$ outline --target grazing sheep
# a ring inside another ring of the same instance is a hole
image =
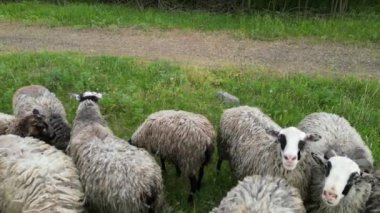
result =
[[[84,196],[82,186],[80,182],[78,172],[70,157],[53,147],[37,139],[29,137],[24,138],[14,135],[2,135],[0,138],[0,212],[10,212],[14,213],[21,212],[45,213],[56,212],[65,212],[70,213],[83,212],[83,202]]]
[[[3,114],[5,113],[0,113],[0,135],[5,134],[6,134],[6,132],[10,125],[12,125],[16,119],[13,115]]]
[[[345,155],[355,161],[363,171],[370,172],[373,168],[374,161],[371,152],[358,133],[350,124],[346,119],[335,114],[320,112],[318,113],[313,113],[305,117],[300,123],[298,127],[301,130],[307,132],[321,135],[322,139],[317,143],[310,144],[308,147],[311,151],[320,155],[323,155],[330,150],[335,150],[340,155]]]
[[[305,133],[294,127],[289,127],[283,129],[257,108],[242,106],[225,110],[222,116],[220,124],[218,143],[219,159],[217,167],[219,170],[223,159],[229,160],[231,169],[236,177],[241,180],[246,176],[255,174],[262,175],[267,175],[284,178],[292,185],[300,190],[302,198],[306,200],[311,173],[309,164],[313,162],[309,153],[305,151],[304,146],[313,141],[319,140],[320,135]]]
[[[91,212],[105,212],[109,213],[124,212],[157,212],[161,211],[163,200],[163,182],[160,168],[151,155],[146,151],[133,146],[129,144],[125,141],[115,136],[108,127],[100,112],[97,102],[101,97],[100,93],[86,92],[76,97],[80,102],[73,125],[72,132],[72,137],[68,148],[68,152],[72,157],[79,170],[81,180],[84,186],[87,204]]]
[[[214,147],[213,142],[215,138],[215,132],[213,127],[206,117],[191,112],[170,110],[163,110],[150,115],[131,137],[130,141],[133,145],[147,149],[151,153],[156,154],[160,156],[163,170],[165,170],[165,159],[171,162],[176,166],[178,175],[182,172],[190,181],[190,193],[188,199],[189,203],[193,201],[193,194],[200,188],[205,166],[209,163],[212,157]],[[198,171],[198,179],[196,176]]]
[[[255,175],[245,177],[243,181],[239,181],[238,185],[228,192],[227,196],[222,200],[220,206],[212,210],[211,213],[234,213],[257,212],[286,213],[284,212],[301,213],[306,212],[298,190],[295,188],[289,185],[287,181],[283,179],[270,176],[263,176]]]
[[[66,150],[68,143],[70,139],[70,128],[67,120],[66,119],[66,114],[64,108],[62,104],[55,95],[56,94],[50,92],[47,88],[39,85],[30,85],[18,89],[14,95],[13,100],[13,105],[14,115],[18,118],[23,118],[32,114],[33,110],[38,110],[40,114],[45,116],[49,127],[49,138],[42,139],[49,144],[54,146],[58,149],[62,150]]]
[[[313,166],[313,175],[311,180],[310,193],[310,199],[306,205],[308,212],[315,213],[344,213],[348,212],[352,213],[367,212],[379,212],[380,208],[379,192],[379,180],[374,180],[375,177],[370,174],[366,176],[361,173],[359,166],[356,162],[347,157],[339,156],[335,155],[326,160],[318,155],[313,153],[312,155],[316,163]]]

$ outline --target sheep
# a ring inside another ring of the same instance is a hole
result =
[[[62,150],[66,150],[68,143],[70,139],[70,132],[71,130],[67,120],[65,110],[62,104],[57,97],[46,88],[42,86],[38,85],[31,85],[20,88],[16,91],[13,97],[13,107],[14,115],[18,118],[23,118],[32,114],[33,111],[36,110],[46,117],[47,122],[49,129],[49,137],[42,139],[47,143],[54,146],[58,149]]]
[[[88,208],[93,212],[107,212],[111,213],[122,212],[158,212],[162,210],[163,200],[163,182],[160,168],[151,155],[146,151],[131,145],[125,141],[115,136],[100,113],[98,101],[103,95],[93,92],[86,92],[76,96],[79,103],[72,129],[72,136],[68,148],[68,152],[79,170],[81,180],[84,186],[86,199]]]
[[[320,135],[305,133],[294,127],[282,128],[266,115],[258,108],[246,106],[241,106],[225,110],[221,118],[218,141],[218,146],[219,158],[217,168],[219,171],[222,160],[228,160],[232,171],[236,177],[240,180],[249,175],[269,175],[286,179],[290,184],[299,189],[303,199],[307,199],[307,191],[311,175],[310,164],[313,162],[309,152],[306,152],[304,146],[320,139]]]
[[[0,212],[29,212],[37,213],[60,212],[75,213],[84,211],[83,204],[84,197],[83,188],[79,179],[78,171],[73,163],[71,158],[55,148],[37,139],[30,137],[23,137],[9,134],[0,136]]]
[[[212,125],[207,118],[202,115],[184,111],[168,110],[163,110],[152,114],[143,122],[133,134],[130,140],[130,143],[139,147],[147,149],[150,153],[159,155],[161,159],[162,169],[165,170],[165,160],[168,160],[176,166],[178,176],[182,173],[189,178],[190,184],[190,192],[187,200],[192,203],[195,192],[201,188],[201,183],[204,173],[204,168],[211,160],[214,148],[213,142],[216,134]],[[198,171],[198,179],[196,176]]]
[[[311,151],[318,154],[323,155],[330,150],[334,150],[340,155],[346,155],[358,163],[362,171],[370,172],[373,168],[374,161],[370,150],[364,142],[359,134],[350,124],[346,119],[335,114],[323,112],[309,114],[299,123],[298,128],[303,131],[321,135],[322,139],[317,143],[310,144],[309,149]]]
[[[321,213],[344,213],[348,212],[352,213],[367,212],[380,212],[379,187],[379,179],[371,174],[367,175],[363,175],[358,164],[351,159],[345,156],[333,155],[326,159],[321,155],[312,153],[312,155],[316,163],[312,165],[313,173],[310,188],[310,200],[306,202],[306,207],[308,212],[312,213],[316,212]]]
[[[298,190],[290,185],[285,179],[269,176],[254,175],[245,177],[243,181],[239,181],[238,185],[228,192],[227,196],[223,199],[218,207],[213,209],[210,213],[232,213],[255,212],[269,212],[276,213],[285,212],[302,213],[306,212]]]

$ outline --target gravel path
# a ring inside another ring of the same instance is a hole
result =
[[[0,52],[19,52],[26,51],[81,52],[93,55],[103,54],[121,56],[135,56],[150,60],[163,59],[181,63],[205,66],[235,66],[239,67],[254,66],[266,66],[275,71],[286,72],[319,72],[332,71],[336,73],[348,73],[352,72],[380,76],[380,48],[377,44],[372,47],[365,47],[328,43],[319,43],[308,41],[274,41],[270,42],[236,38],[226,33],[215,33],[191,32],[175,30],[169,31],[135,29],[131,28],[115,29],[76,29],[65,27],[52,28],[44,26],[29,26],[18,23],[1,22],[0,27]]]

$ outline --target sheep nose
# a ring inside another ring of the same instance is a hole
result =
[[[291,155],[284,155],[285,160],[289,162],[291,162],[296,160],[297,156]]]
[[[326,200],[331,201],[336,199],[337,197],[337,195],[335,193],[327,191],[324,190],[323,193],[326,199]]]

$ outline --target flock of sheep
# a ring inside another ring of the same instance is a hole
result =
[[[103,95],[93,92],[85,92],[74,97],[80,102],[71,128],[66,118],[64,107],[57,97],[46,88],[37,84],[20,88],[13,97],[13,109],[14,115],[0,114],[0,212],[116,212],[161,212],[165,210],[164,188],[161,170],[165,170],[165,160],[175,165],[178,175],[182,174],[189,178],[190,185],[189,202],[193,201],[194,194],[200,189],[205,167],[211,160],[216,139],[219,154],[217,169],[220,170],[223,160],[229,161],[231,171],[240,181],[211,212],[315,212],[338,213],[357,212],[380,213],[380,173],[373,167],[374,162],[371,152],[357,132],[346,119],[330,113],[313,113],[305,117],[297,127],[281,127],[258,108],[243,106],[225,110],[221,118],[218,135],[206,117],[191,112],[168,110],[159,111],[149,116],[134,133],[128,142],[114,135],[101,114],[98,103]],[[160,157],[161,167],[157,164],[152,154]]]

